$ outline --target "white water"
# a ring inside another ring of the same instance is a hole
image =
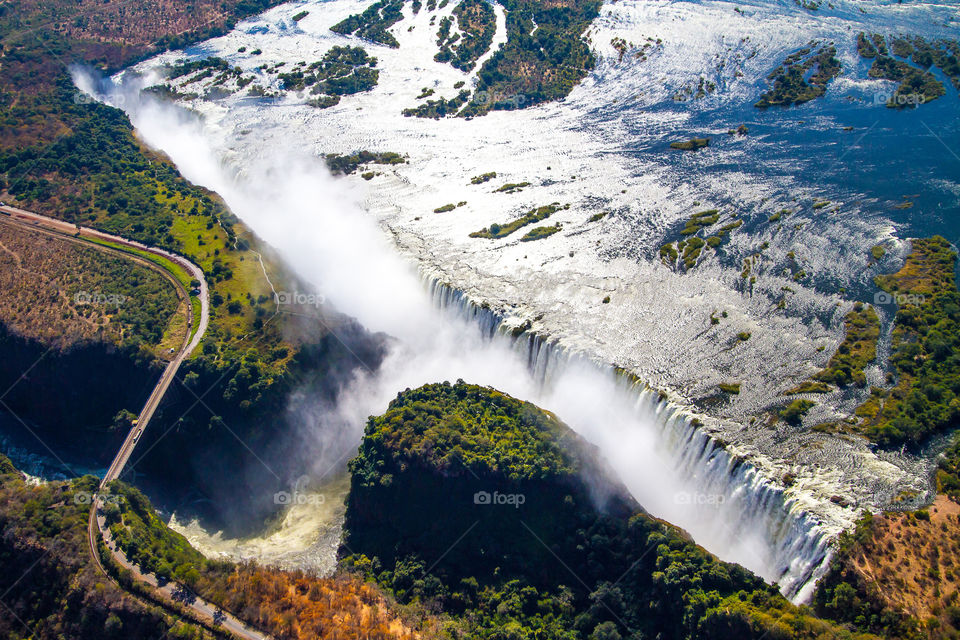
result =
[[[316,473],[323,476],[356,448],[367,415],[381,413],[398,391],[426,383],[461,378],[470,382],[489,385],[552,410],[581,435],[598,446],[639,502],[650,512],[688,530],[700,544],[723,559],[739,563],[771,581],[778,581],[784,593],[799,601],[810,595],[811,581],[827,556],[827,539],[838,528],[821,525],[745,463],[733,458],[675,409],[658,401],[654,394],[628,386],[610,370],[564,352],[534,336],[515,339],[497,329],[499,318],[473,306],[457,293],[435,283],[425,288],[412,267],[401,259],[373,221],[358,207],[353,193],[312,159],[292,157],[279,149],[264,149],[260,158],[235,165],[229,149],[214,146],[202,125],[182,112],[140,96],[137,89],[110,88],[99,94],[90,79],[78,74],[78,84],[102,99],[124,107],[145,142],[168,155],[188,179],[218,192],[236,215],[282,254],[299,275],[316,286],[335,306],[358,319],[367,329],[386,332],[397,338],[379,372],[360,374],[342,396],[335,411],[317,417],[304,434],[338,443],[317,465]]]

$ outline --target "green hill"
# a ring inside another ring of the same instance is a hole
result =
[[[596,451],[550,413],[494,390],[461,382],[429,385],[400,393],[383,416],[371,418],[357,457],[349,464],[353,474],[342,551],[344,565],[367,573],[404,603],[421,603],[429,611],[441,611],[451,617],[451,637],[492,638],[807,638],[856,636],[789,603],[771,586],[741,567],[720,561],[692,542],[684,532],[645,513],[607,473]]]

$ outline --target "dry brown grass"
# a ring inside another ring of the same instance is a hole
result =
[[[942,631],[951,628],[948,609],[957,605],[958,589],[960,585],[960,505],[941,494],[929,509],[918,512],[884,514],[875,518],[872,537],[851,560],[854,569],[866,583],[875,587],[875,592],[884,604],[895,610],[925,621],[936,618]]]
[[[25,18],[22,23],[28,30],[40,26],[73,40],[103,42],[138,47],[149,46],[163,36],[181,34],[198,28],[224,25],[228,16],[220,0],[154,0],[149,2],[122,0],[81,0],[74,2],[39,0],[26,0],[18,3],[17,12]]]
[[[92,247],[85,247],[57,237],[21,228],[0,218],[0,305],[0,321],[16,334],[62,349],[81,342],[97,341],[118,342],[136,332],[134,327],[116,318],[116,309],[107,305],[78,303],[78,294],[83,292],[108,296],[124,296],[124,305],[140,305],[158,302],[141,299],[131,283],[147,284],[143,291],[159,291],[169,315],[179,306],[174,288],[160,275],[125,258],[104,253]],[[179,344],[183,336],[168,335],[169,342]],[[181,334],[186,328],[185,323],[180,326]]]
[[[414,640],[436,637],[437,621],[431,617],[420,617],[401,612],[376,586],[357,577],[342,574],[332,578],[318,578],[299,572],[290,572],[250,565],[242,567],[230,576],[214,598],[246,620],[253,622],[276,637],[285,640]]]

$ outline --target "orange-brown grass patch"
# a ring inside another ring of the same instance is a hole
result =
[[[438,624],[431,617],[419,617],[403,612],[381,592],[376,585],[349,574],[341,574],[331,578],[317,578],[304,573],[245,565],[228,577],[225,590],[211,596],[242,618],[283,640],[411,640],[436,637]]]
[[[851,554],[848,563],[883,604],[898,612],[926,622],[930,630],[938,629],[940,634],[929,637],[952,637],[958,622],[957,598],[960,585],[960,505],[941,494],[930,508],[915,512],[899,513],[886,513],[873,519],[872,535]],[[930,619],[936,619],[938,623],[930,624]]]

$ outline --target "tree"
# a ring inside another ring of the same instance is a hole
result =
[[[590,636],[590,640],[621,640],[621,636],[614,622],[607,621],[600,624],[596,627]]]

